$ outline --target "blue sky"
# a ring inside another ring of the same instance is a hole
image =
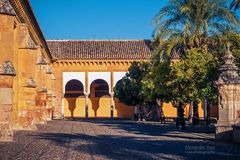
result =
[[[154,28],[152,21],[155,15],[158,13],[162,6],[166,5],[167,0],[30,0],[35,14],[39,22],[46,39],[147,39],[151,38],[152,32]]]

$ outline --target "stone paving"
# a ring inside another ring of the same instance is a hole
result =
[[[184,131],[178,132],[175,128],[173,124],[161,125],[157,123],[141,123],[119,120],[73,120],[66,121],[68,120],[56,121],[49,121],[47,125],[38,125],[38,131],[20,131],[14,132],[14,143],[0,143],[0,159],[5,160],[85,160],[89,159],[93,160],[108,159],[114,159],[129,160],[134,159],[139,160],[156,159],[173,160],[190,159],[216,160],[240,159],[240,145],[231,143],[218,143],[214,141],[214,137],[213,128],[195,127],[189,127]]]

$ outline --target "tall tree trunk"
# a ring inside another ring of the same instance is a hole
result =
[[[207,121],[207,114],[208,102],[207,98],[204,98],[204,120]]]
[[[207,106],[207,114],[206,125],[208,126],[210,123],[210,110],[212,103],[211,101],[208,101]]]
[[[207,127],[210,123],[210,109],[211,101],[206,98],[204,100],[204,116],[206,123]]]
[[[193,118],[193,104],[191,100],[189,104],[189,109],[188,120],[188,124],[192,124]]]
[[[199,118],[198,105],[198,101],[196,100],[194,101],[193,102],[193,124],[194,126],[199,124]]]
[[[163,123],[165,123],[165,116],[163,110],[162,106],[163,108],[163,101],[162,100],[157,98],[156,100],[157,106],[158,117],[160,122]]]
[[[184,112],[184,105],[183,101],[180,101],[177,108],[177,118],[176,125],[179,130],[184,129],[185,129],[185,125]]]

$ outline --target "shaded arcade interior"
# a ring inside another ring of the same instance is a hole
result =
[[[108,84],[105,80],[99,79],[94,80],[90,85],[90,94],[84,94],[84,88],[83,84],[79,81],[74,79],[69,81],[68,82],[65,87],[64,102],[64,117],[67,118],[87,118],[85,117],[92,118],[111,118],[111,102],[110,89]],[[113,98],[113,113],[112,113],[114,118],[132,118],[134,113],[134,107],[132,106],[128,106],[124,104],[119,102],[118,98]],[[86,100],[88,101],[86,104]]]

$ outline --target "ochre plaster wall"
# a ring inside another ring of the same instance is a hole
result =
[[[75,60],[71,61],[58,61],[53,64],[57,78],[56,85],[62,88],[63,82],[63,72],[119,72],[126,72],[131,65],[132,61],[104,61],[98,60],[100,61],[92,61],[80,60],[78,61]],[[95,92],[91,89],[89,98],[88,99],[88,114],[89,118],[103,118],[111,117],[110,110],[110,97],[95,98],[93,94]],[[134,114],[134,107],[123,104],[118,102],[117,98],[114,98],[114,118],[132,118]],[[167,118],[176,118],[177,114],[176,108],[173,107],[171,103],[164,103],[163,109],[164,113]],[[85,99],[83,96],[81,102],[77,102],[76,106],[82,106],[76,108],[74,112],[78,113],[81,112],[81,115],[75,116],[76,118],[81,116],[81,118],[85,117]],[[202,104],[200,102],[199,107],[199,114],[200,118],[204,118],[204,109]],[[69,111],[66,112],[66,108],[68,108],[67,103],[64,103],[64,111],[65,109],[64,117],[72,117]],[[189,105],[186,105],[185,110],[185,117],[187,118],[189,114]],[[61,110],[60,108],[56,110]]]
[[[54,63],[54,69],[57,80],[56,79],[56,84],[59,88],[63,88],[63,72],[120,72],[126,72],[130,66],[133,61],[115,61],[93,60],[89,61],[83,60],[76,61],[58,61]],[[111,118],[111,99],[109,94],[100,98],[95,98],[93,87],[90,87],[90,94],[88,100],[88,118]],[[83,97],[76,100],[72,100],[68,98],[64,98],[64,117],[72,117],[71,112],[69,109],[69,103],[72,106],[76,106],[74,110],[74,117],[76,118],[80,117],[81,118],[87,117],[85,115],[85,98]],[[118,102],[117,98],[114,98],[114,118],[132,118],[134,113],[134,107],[130,106],[127,106],[123,104]],[[114,89],[110,88],[110,92]],[[114,87],[111,85],[107,87]],[[62,110],[59,108],[55,110]],[[86,84],[87,86],[92,84]]]
[[[163,110],[165,117],[170,118],[175,118],[177,115],[177,109],[174,107],[173,106],[171,103],[164,103],[163,106]],[[199,117],[202,118],[204,117],[204,109],[202,103],[200,103],[198,108],[200,109],[198,109],[199,113]],[[188,118],[189,112],[189,105],[187,104],[184,109],[185,118]]]

